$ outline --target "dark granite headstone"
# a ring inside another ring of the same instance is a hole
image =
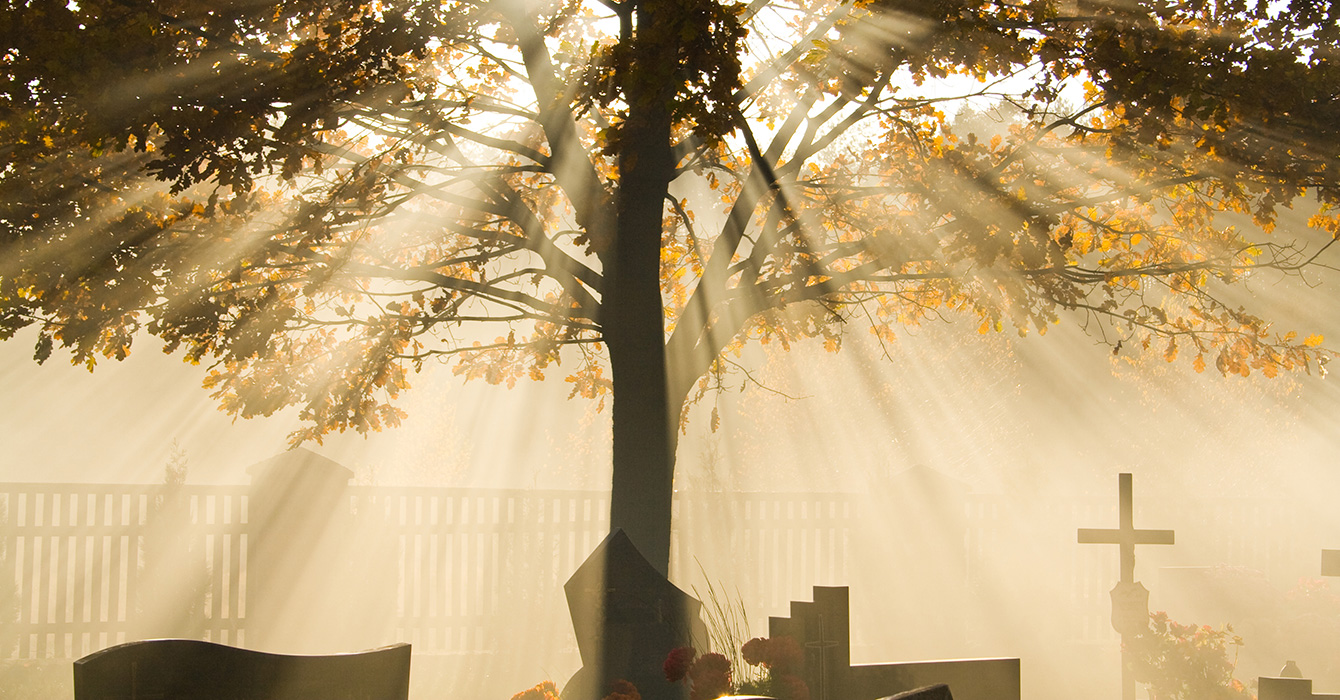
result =
[[[905,691],[888,697],[881,700],[954,700],[948,685],[944,684],[937,684]]]
[[[790,617],[771,617],[769,621],[769,637],[787,636],[792,638],[805,650],[805,662],[799,674],[809,690],[810,700],[845,700],[848,694],[847,684],[850,668],[849,592],[847,587],[814,586],[813,591],[814,602],[792,601],[790,605]]]
[[[850,658],[848,591],[847,587],[827,587],[815,586],[813,602],[791,602],[791,617],[770,617],[769,633],[771,637],[790,636],[806,650],[806,663],[801,675],[808,687],[810,700],[870,700],[889,698],[890,694],[926,690],[942,685],[952,688],[959,700],[1019,700],[1021,692],[1019,658],[949,660],[851,665]],[[926,698],[916,696],[918,700],[932,700],[933,695]]]
[[[293,656],[265,653],[201,641],[171,639],[127,643],[96,652],[73,662],[74,700],[407,700],[411,651],[409,644],[399,644],[359,653],[318,656]]]
[[[694,639],[706,640],[706,629],[699,617],[701,603],[675,586],[645,559],[622,530],[614,530],[566,582],[565,589],[583,666],[562,689],[564,700],[599,700],[607,694],[614,680],[628,680],[636,686],[643,700],[676,700],[686,695],[684,684],[670,684],[664,678],[663,663],[671,649],[693,645]]]

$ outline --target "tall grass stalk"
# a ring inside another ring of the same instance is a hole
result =
[[[721,591],[712,583],[700,561],[695,558],[706,586],[706,596],[699,592],[696,586],[690,586],[694,596],[703,602],[705,621],[708,634],[707,651],[715,651],[724,655],[731,661],[735,687],[747,684],[756,684],[764,678],[765,672],[762,668],[749,665],[743,659],[740,648],[752,637],[747,612],[737,587],[733,599],[728,592]]]

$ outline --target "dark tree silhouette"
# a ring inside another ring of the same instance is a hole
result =
[[[543,376],[562,361],[577,395],[613,402],[612,518],[660,569],[667,568],[676,434],[686,405],[724,380],[735,348],[746,341],[820,337],[836,351],[849,327],[884,335],[950,312],[977,316],[981,330],[1039,331],[1072,314],[1120,348],[1151,347],[1227,374],[1309,368],[1324,357],[1320,337],[1279,333],[1249,311],[1221,302],[1222,288],[1263,267],[1296,272],[1319,254],[1271,231],[1278,211],[1309,191],[1326,206],[1312,225],[1336,233],[1340,9],[1322,0],[1271,2],[888,0],[721,3],[714,0],[438,0],[211,2],[200,0],[9,0],[0,11],[0,155],[0,338],[34,325],[38,362],[62,346],[78,364],[123,357],[143,331],[205,368],[205,381],[229,412],[250,417],[295,407],[307,426],[294,440],[396,424],[395,399],[426,360],[454,357],[458,373],[498,383]],[[955,133],[944,113],[969,96],[1009,114],[1005,134]],[[1240,212],[1252,225],[1229,227],[1220,212]]]

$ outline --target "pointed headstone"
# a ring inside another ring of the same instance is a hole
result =
[[[247,468],[252,482],[247,506],[249,530],[247,563],[246,632],[244,643],[253,648],[293,653],[329,653],[365,645],[343,616],[329,614],[331,609],[351,609],[356,607],[344,589],[360,579],[357,563],[344,556],[352,522],[346,493],[353,472],[340,464],[300,447]]]
[[[666,682],[662,665],[671,649],[694,645],[694,639],[706,641],[706,630],[699,617],[701,603],[674,585],[645,559],[622,530],[615,530],[598,546],[564,586],[583,665],[561,692],[565,700],[600,700],[609,692],[612,681],[625,680],[635,684],[643,700],[679,700],[687,692],[683,685]]]

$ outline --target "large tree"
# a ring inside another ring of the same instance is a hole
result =
[[[1297,272],[1325,248],[1272,232],[1277,211],[1303,198],[1324,205],[1312,222],[1326,244],[1335,231],[1340,130],[1340,6],[1328,0],[1071,0],[495,0],[166,0],[6,0],[0,15],[0,339],[35,325],[37,361],[63,346],[79,364],[124,356],[144,331],[206,368],[206,382],[230,412],[256,417],[294,406],[307,425],[294,440],[396,424],[395,399],[426,360],[454,358],[457,373],[506,384],[563,363],[575,394],[613,403],[612,518],[661,569],[667,568],[676,437],[688,404],[723,381],[742,342],[818,337],[835,350],[850,327],[891,338],[903,327],[951,313],[975,315],[980,331],[1038,332],[1071,315],[1116,348],[1148,348],[1229,374],[1313,367],[1325,358],[1319,336],[1281,332],[1224,297],[1224,288],[1262,268]],[[997,125],[963,134],[950,119],[965,102],[999,116]]]

